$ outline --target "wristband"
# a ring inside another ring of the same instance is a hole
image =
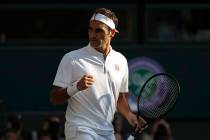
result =
[[[73,96],[79,91],[77,87],[77,81],[73,83],[71,84],[73,85],[68,86],[67,89],[67,93],[69,96]]]

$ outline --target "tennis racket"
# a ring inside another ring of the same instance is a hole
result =
[[[165,116],[174,106],[176,102],[180,92],[180,85],[178,81],[173,75],[166,73],[157,73],[146,80],[146,81],[142,86],[138,95],[136,95],[137,97],[137,115],[142,117],[147,123],[145,126],[150,124],[156,120],[161,118]],[[138,133],[138,132],[133,131],[127,140],[134,140]]]

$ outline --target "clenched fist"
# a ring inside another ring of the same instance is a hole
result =
[[[79,81],[77,84],[78,91],[79,90],[84,90],[92,86],[94,82],[94,79],[92,75],[84,75]]]

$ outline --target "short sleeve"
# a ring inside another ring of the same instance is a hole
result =
[[[128,84],[129,80],[128,82],[129,76],[127,61],[126,60],[124,65],[125,69],[125,70],[123,78],[121,84],[120,88],[120,92],[129,92],[128,88]]]
[[[70,55],[69,54],[65,54],[67,55],[64,55],[58,67],[57,71],[53,84],[55,86],[57,86],[65,88],[72,83],[71,78],[72,80],[72,75],[73,61]]]

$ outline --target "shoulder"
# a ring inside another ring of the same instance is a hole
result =
[[[61,66],[74,65],[75,63],[79,58],[82,54],[82,51],[83,53],[85,48],[86,47],[82,48],[68,52],[69,53],[64,54],[60,62],[60,64]]]
[[[63,56],[63,59],[71,60],[75,60],[77,58],[81,56],[83,56],[86,51],[86,47],[82,47],[84,48],[78,48],[80,49],[73,50],[67,53]]]
[[[112,53],[113,57],[114,57],[120,60],[121,61],[125,62],[126,63],[127,63],[127,59],[122,53],[115,50],[112,50]]]

